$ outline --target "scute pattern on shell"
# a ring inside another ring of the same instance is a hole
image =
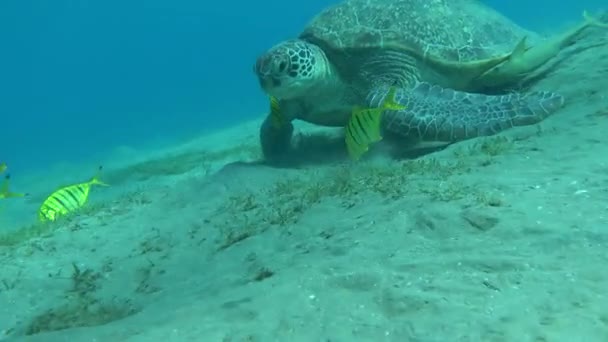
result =
[[[535,34],[520,27],[499,13],[477,1],[465,0],[347,0],[323,11],[313,19],[301,34],[301,38],[325,42],[330,47],[339,49],[353,47],[376,47],[381,48],[388,42],[403,44],[422,53],[430,53],[437,57],[452,61],[468,61],[490,57],[511,51],[523,36],[528,36],[530,40],[537,40]]]

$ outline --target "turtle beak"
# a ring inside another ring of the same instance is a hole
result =
[[[277,87],[281,86],[281,82],[279,79],[272,77],[258,77],[259,83],[261,88],[267,92],[271,89]]]

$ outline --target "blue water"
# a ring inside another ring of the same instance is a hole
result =
[[[296,2],[280,0],[248,1],[217,1],[211,6],[209,1],[163,1],[157,0],[121,1],[113,0],[95,1],[75,0],[39,1],[5,0],[0,3],[0,40],[2,47],[0,58],[0,116],[2,120],[0,138],[0,159],[7,161],[14,172],[35,168],[42,168],[57,162],[87,159],[121,145],[142,146],[151,141],[162,141],[186,137],[256,117],[266,110],[267,103],[252,73],[252,65],[257,55],[278,41],[295,36],[313,15],[334,1],[312,0]],[[548,0],[487,0],[490,4],[520,23],[531,28],[542,29],[579,19],[583,9],[595,9],[601,7],[603,0],[557,2]]]

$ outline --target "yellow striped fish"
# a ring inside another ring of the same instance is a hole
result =
[[[275,129],[279,129],[285,125],[287,121],[286,117],[281,112],[279,104],[279,100],[273,96],[270,96],[270,115],[272,120],[272,124]]]
[[[1,162],[3,163],[0,163],[0,174],[7,170],[8,167],[6,163],[5,162]]]
[[[62,216],[72,213],[83,206],[87,202],[90,190],[93,185],[109,186],[107,184],[99,180],[100,167],[97,175],[94,176],[90,181],[82,183],[67,186],[59,189],[54,192],[44,201],[39,210],[39,217],[40,221],[54,221],[61,216]]]
[[[352,159],[357,160],[366,152],[368,151],[371,144],[382,140],[381,131],[381,119],[382,113],[386,110],[402,110],[407,108],[395,101],[396,87],[391,87],[384,100],[379,107],[373,108],[357,107],[353,108],[351,117],[346,127],[346,145],[348,152]]]
[[[17,197],[24,197],[25,195],[26,194],[18,193],[14,193],[9,190],[9,185],[10,175],[7,174],[4,178],[4,180],[1,186],[0,187],[0,199],[12,198]]]

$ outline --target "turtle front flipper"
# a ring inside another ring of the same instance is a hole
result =
[[[291,149],[291,142],[294,128],[291,122],[281,111],[278,100],[274,97],[270,97],[270,111],[261,126],[260,133],[260,140],[263,154],[265,159],[271,163],[283,161]]]
[[[564,98],[560,95],[549,92],[536,92],[527,94],[517,93],[512,93],[504,95],[489,95],[461,92],[426,83],[419,83],[412,89],[398,89],[395,95],[395,101],[407,108],[403,110],[388,110],[384,112],[382,126],[385,132],[410,140],[419,141],[454,142],[476,137],[492,135],[515,126],[531,125],[539,122],[563,106]],[[387,95],[389,88],[376,88],[368,95],[368,103],[373,107],[379,106]]]

